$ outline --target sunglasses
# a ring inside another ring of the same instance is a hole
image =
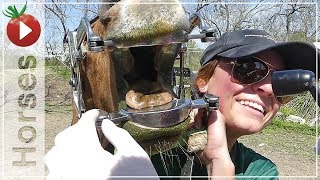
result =
[[[247,57],[238,59],[229,63],[233,65],[232,70],[232,72],[231,81],[242,85],[249,85],[257,83],[261,81],[267,77],[269,75],[270,71],[274,71],[279,70],[270,64],[257,57],[253,56],[250,57]],[[285,104],[289,102],[294,97],[290,96],[285,96],[281,97],[277,97],[278,102],[281,104]]]

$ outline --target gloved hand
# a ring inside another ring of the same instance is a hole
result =
[[[116,149],[116,153],[114,155],[104,150],[100,145],[95,126],[95,122],[99,116],[99,110],[94,109],[86,112],[79,121],[78,123],[59,133],[55,139],[55,146],[49,151],[45,157],[45,162],[49,171],[48,180],[64,179],[65,180],[86,179],[84,180],[92,179],[96,180],[105,179],[109,179],[113,176],[153,176],[148,179],[159,179],[148,155],[132,137],[128,132],[123,129],[119,128],[109,120],[103,120],[101,127],[103,132],[109,142],[113,144]]]

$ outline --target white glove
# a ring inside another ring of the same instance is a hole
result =
[[[90,179],[97,180],[111,179],[111,176],[150,176],[149,179],[159,179],[148,155],[132,137],[128,132],[123,129],[119,128],[109,120],[104,120],[101,126],[103,133],[110,142],[116,149],[115,155],[112,154],[106,151],[101,147],[97,134],[95,124],[96,119],[99,117],[99,110],[96,109],[85,112],[78,123],[59,133],[55,139],[55,146],[49,151],[45,157],[45,162],[49,170],[48,180],[54,180],[58,179],[69,180],[82,179],[86,180]]]

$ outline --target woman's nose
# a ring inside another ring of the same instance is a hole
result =
[[[263,80],[251,85],[253,90],[259,94],[269,97],[274,96],[271,82],[271,73],[269,73],[267,77],[263,79]]]

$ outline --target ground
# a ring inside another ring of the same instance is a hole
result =
[[[300,179],[316,179],[317,158],[315,154],[314,146],[317,137],[293,132],[282,129],[277,130],[267,129],[262,132],[255,135],[246,136],[241,138],[240,141],[249,147],[273,161],[278,167],[281,175],[285,179],[293,176],[294,177]],[[45,134],[46,142],[46,153],[54,144],[54,137],[61,131],[70,126],[72,117],[71,104],[71,88],[67,79],[57,75],[51,70],[46,72],[46,136]]]

